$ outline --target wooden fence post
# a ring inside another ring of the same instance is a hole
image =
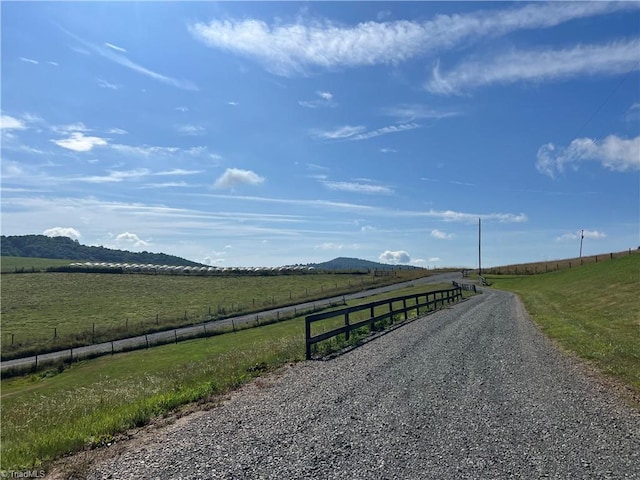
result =
[[[350,326],[349,315],[349,312],[346,312],[344,318],[346,328],[347,327],[351,327]],[[349,328],[347,328],[346,332],[345,333],[345,339],[348,341],[350,337],[350,332]]]

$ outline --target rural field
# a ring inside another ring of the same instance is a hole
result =
[[[145,424],[157,417],[162,417],[183,404],[211,401],[217,395],[234,388],[263,373],[289,362],[296,362],[304,359],[304,316],[293,319],[227,334],[78,362],[66,367],[2,381],[2,457],[2,470],[36,467],[67,452],[111,442],[117,434]],[[441,289],[450,285],[418,286],[348,302],[350,306],[383,299]],[[317,324],[315,334],[333,328],[338,325],[333,318]],[[324,353],[346,344],[334,340],[319,346]],[[357,342],[359,337],[356,333],[349,342]]]
[[[0,397],[2,430],[1,435],[2,471],[46,467],[48,463],[66,453],[111,443],[128,430],[171,415],[178,408],[205,408],[214,404],[219,395],[275,368],[304,359],[304,325],[303,316],[256,328],[83,361],[55,369],[3,380]],[[541,330],[567,351],[581,357],[626,385],[630,391],[640,392],[640,314],[636,291],[640,282],[640,254],[627,256],[560,271],[534,275],[488,275],[493,287],[516,292]],[[196,296],[194,284],[207,291],[214,284],[202,282],[208,278],[177,278],[181,282],[171,283],[155,301],[178,294]],[[130,276],[125,281],[142,282],[136,286],[152,297],[159,286],[153,276]],[[421,286],[349,302],[353,305],[428,290]],[[95,284],[92,290],[85,290],[82,306],[98,305],[106,311],[109,303],[100,299]],[[330,319],[315,326],[314,334],[337,326],[337,320]],[[326,353],[345,344],[339,340],[333,344],[318,345],[318,353]],[[282,283],[272,292],[283,292],[285,297],[296,285]],[[38,278],[38,274],[3,276],[3,297],[6,277],[21,279]],[[66,299],[59,307],[58,314],[65,317]],[[261,279],[267,283],[275,283],[276,278]],[[441,289],[443,285],[431,285],[429,289]],[[305,276],[300,282],[310,281],[312,276]],[[132,312],[136,304],[132,303],[127,308]],[[208,291],[200,299],[210,298]],[[323,288],[331,285],[326,278]],[[44,275],[37,280],[43,284]]]
[[[324,273],[296,275],[252,276],[195,276],[81,273],[42,273],[4,274],[0,279],[2,291],[2,358],[7,359],[30,354],[96,343],[247,313],[338,295],[412,279],[430,274],[427,270],[396,271],[397,276],[375,276],[371,274],[338,274]]]

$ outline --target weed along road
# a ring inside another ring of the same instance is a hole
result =
[[[249,314],[158,332],[103,343],[77,347],[72,350],[68,349],[42,354],[37,357],[32,356],[3,361],[1,365],[2,372],[14,369],[27,369],[32,368],[36,365],[44,365],[71,359],[80,359],[148,346],[176,341],[219,329],[240,327],[244,325],[292,315],[296,312],[308,311],[315,308],[333,304],[347,300],[361,298],[395,290],[411,285],[446,283],[462,278],[459,271],[449,273],[441,273],[417,279],[410,281],[349,294],[278,308],[257,313]]]
[[[84,453],[78,462],[88,462],[88,479],[160,478],[209,479],[267,478],[272,479],[501,479],[505,478],[604,479],[640,478],[640,418],[637,410],[623,401],[583,365],[559,352],[528,318],[514,295],[486,289],[484,293],[405,325],[330,360],[301,362],[259,379],[229,395],[218,407],[184,416],[168,426],[145,431],[103,450]]]

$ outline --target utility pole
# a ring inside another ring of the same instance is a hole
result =
[[[584,235],[584,230],[585,229],[581,230],[581,234],[580,249],[580,259],[582,259],[582,251]]]
[[[481,256],[481,218],[479,218],[478,221],[478,255],[479,273],[480,277],[482,275]]]

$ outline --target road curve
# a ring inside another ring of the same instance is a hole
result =
[[[258,478],[265,479],[503,479],[507,478],[598,479],[640,478],[640,412],[625,404],[576,361],[557,351],[532,323],[513,294],[486,289],[485,293],[407,324],[330,361],[309,361],[290,366],[277,374],[260,379],[230,395],[220,406],[184,417],[168,427],[152,430],[102,451],[103,458],[90,460],[87,475],[89,479],[126,478],[218,479]]]
[[[447,282],[461,279],[461,272],[450,272],[437,274],[415,280],[333,297],[267,310],[262,312],[243,315],[169,330],[131,337],[113,341],[79,347],[46,353],[38,356],[31,356],[2,361],[0,367],[0,371],[4,372],[13,369],[31,369],[37,361],[39,365],[68,360],[72,357],[77,359],[109,354],[147,345],[155,345],[185,338],[191,338],[206,331],[210,331],[225,327],[236,327],[253,323],[260,319],[274,318],[278,315],[292,314],[296,311],[303,311],[347,300],[366,297],[403,288],[409,285],[422,285]]]

